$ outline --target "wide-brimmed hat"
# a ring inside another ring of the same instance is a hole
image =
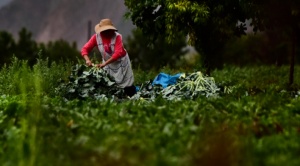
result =
[[[99,33],[106,30],[113,30],[117,31],[117,30],[113,25],[112,21],[109,19],[102,19],[95,27],[95,32],[98,33]]]

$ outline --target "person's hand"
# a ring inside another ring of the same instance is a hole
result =
[[[99,68],[102,68],[106,65],[103,63],[99,64],[97,64],[98,69]]]
[[[91,61],[90,60],[86,60],[86,65],[88,66],[92,66],[93,65]]]

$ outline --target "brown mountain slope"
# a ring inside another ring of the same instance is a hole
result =
[[[13,1],[0,9],[0,30],[4,30],[10,32],[16,37],[22,27],[26,27],[29,31],[33,33],[33,38],[40,42],[46,42],[61,39],[71,42],[76,42],[79,50],[87,40],[88,36],[88,22],[92,21],[92,33],[94,33],[94,25],[98,23],[103,18],[110,18],[123,36],[127,36],[131,34],[131,31],[134,27],[130,20],[125,20],[123,16],[126,10],[123,0],[53,0],[49,1],[35,0],[13,0]]]

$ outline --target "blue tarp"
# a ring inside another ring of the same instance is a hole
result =
[[[155,78],[152,83],[152,85],[156,84],[157,86],[157,84],[162,85],[163,88],[165,88],[170,85],[172,85],[176,83],[178,78],[180,77],[181,73],[180,73],[173,75],[169,75],[165,73],[159,73]]]

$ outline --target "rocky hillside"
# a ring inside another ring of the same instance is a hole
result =
[[[0,8],[5,5],[11,2],[13,0],[1,0],[0,3]]]
[[[4,0],[8,3],[3,3],[2,8],[0,5],[0,30],[4,30],[10,32],[17,38],[18,33],[22,27],[26,27],[32,33],[35,40],[39,42],[46,42],[61,39],[71,42],[76,42],[79,49],[81,48],[83,44],[87,41],[89,32],[88,27],[88,22],[91,21],[91,32],[94,33],[94,25],[98,23],[103,18],[110,18],[118,29],[121,34],[125,37],[131,34],[131,31],[134,27],[131,21],[123,19],[126,8],[124,4],[124,0],[53,0],[49,1],[35,0]]]

